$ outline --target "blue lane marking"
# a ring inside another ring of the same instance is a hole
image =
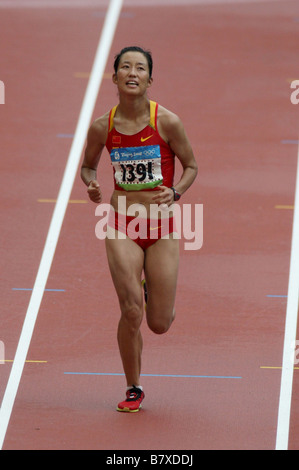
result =
[[[299,144],[299,140],[282,140],[281,143],[284,144],[297,144],[295,145]]]
[[[12,288],[12,290],[17,291],[31,291],[34,289],[30,288]],[[45,289],[46,292],[65,292],[65,289]]]
[[[62,134],[57,134],[57,138],[73,138],[74,136],[74,134],[68,134],[60,133]]]
[[[287,298],[287,295],[267,295],[268,298]]]
[[[236,376],[220,376],[198,375],[186,375],[164,374],[141,374],[141,376],[146,377],[156,377],[177,378],[204,378],[225,379],[242,379],[242,377]],[[102,373],[82,372],[64,372],[65,375],[81,375],[102,376],[123,376],[126,374],[122,373]]]

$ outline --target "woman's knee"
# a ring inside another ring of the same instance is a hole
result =
[[[171,326],[174,320],[174,313],[171,317],[165,316],[152,316],[148,315],[147,318],[147,323],[150,329],[156,334],[161,335],[167,333]]]
[[[134,330],[139,328],[141,324],[143,313],[142,303],[140,303],[136,301],[126,299],[126,301],[120,302],[121,314],[121,321],[127,324],[130,328]]]

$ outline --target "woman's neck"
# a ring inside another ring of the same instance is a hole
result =
[[[149,115],[150,105],[149,101],[147,96],[138,97],[126,96],[120,96],[120,98],[117,112],[118,116],[122,118],[122,119],[126,119],[130,121],[138,121]]]

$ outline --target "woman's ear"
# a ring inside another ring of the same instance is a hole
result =
[[[150,79],[149,77],[148,86],[148,87],[152,87],[151,86],[153,82],[153,77],[151,77]]]
[[[112,80],[114,84],[117,84],[118,79],[117,81],[117,75],[115,72],[112,76]]]

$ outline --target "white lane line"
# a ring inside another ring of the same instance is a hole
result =
[[[294,365],[295,347],[297,327],[298,308],[299,298],[299,150],[298,150],[297,173],[296,181],[295,202],[292,239],[290,266],[287,306],[283,355],[283,359],[280,394],[278,416],[278,420],[276,442],[276,450],[287,450],[288,448],[291,406],[293,382]]]
[[[91,74],[85,95],[72,145],[63,178],[44,248],[36,279],[23,326],[11,372],[9,378],[4,395],[0,411],[0,449],[2,449],[6,433],[22,374],[38,313],[53,259],[61,228],[80,160],[89,126],[106,65],[123,2],[122,0],[111,0],[109,6],[96,54]]]
[[[76,8],[98,8],[105,7],[106,3],[106,0],[0,0],[0,8]],[[194,5],[230,4],[259,3],[273,2],[282,3],[286,0],[126,0],[125,6],[130,7],[167,6],[171,7],[185,5],[183,6]]]

